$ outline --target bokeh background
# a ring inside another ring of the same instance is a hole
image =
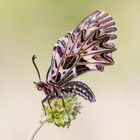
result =
[[[80,98],[79,100],[82,101],[83,108],[78,118],[74,121],[69,129],[58,128],[52,124],[45,124],[35,138],[35,140],[61,140],[111,140],[140,140],[140,61],[140,47],[139,43],[140,39],[140,0],[119,0],[115,1],[109,0],[72,0],[68,1],[64,0],[0,0],[0,140],[26,140],[29,133],[41,116],[41,104],[40,102],[44,95],[39,93],[34,86],[33,81],[38,81],[37,75],[31,61],[32,54],[36,54],[38,57],[37,62],[41,73],[42,79],[45,80],[45,75],[50,64],[50,60],[53,46],[59,37],[61,37],[67,32],[74,29],[79,22],[86,16],[92,12],[99,9],[105,10],[111,14],[116,22],[118,30],[118,38],[116,42],[118,50],[114,54],[114,58],[116,62],[114,66],[106,68],[105,73],[95,72],[91,72],[78,77],[77,80],[80,80],[88,84],[93,90],[96,96],[97,102],[92,104]]]

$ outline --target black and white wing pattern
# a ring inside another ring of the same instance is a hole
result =
[[[81,21],[81,22],[74,31],[66,34],[65,37],[59,39],[55,45],[53,51],[52,61],[51,64],[47,77],[47,82],[61,86],[63,86],[71,80],[81,74],[88,71],[103,71],[105,66],[110,65],[112,65],[114,62],[112,58],[112,53],[116,50],[115,46],[114,41],[116,38],[115,32],[116,30],[115,23],[112,18],[109,14],[103,11],[96,11]]]

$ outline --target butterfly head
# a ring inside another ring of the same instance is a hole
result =
[[[42,91],[46,85],[44,82],[40,81],[38,82],[34,82],[34,83],[39,91]]]
[[[42,81],[38,81],[40,82],[34,82],[35,85],[38,91],[42,91],[46,94],[44,95],[48,95],[47,96],[52,94],[54,90],[53,91],[53,87],[47,83],[46,83]]]

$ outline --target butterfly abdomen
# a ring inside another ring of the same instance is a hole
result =
[[[65,86],[62,87],[62,92],[63,92],[65,96],[74,96],[78,95],[84,98],[85,99],[91,101],[89,102],[93,102],[96,101],[95,97],[91,89],[85,84],[79,81],[70,81],[72,82],[68,82]]]

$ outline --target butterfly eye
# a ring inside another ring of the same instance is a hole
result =
[[[39,86],[36,88],[40,91],[44,88],[40,86]]]

